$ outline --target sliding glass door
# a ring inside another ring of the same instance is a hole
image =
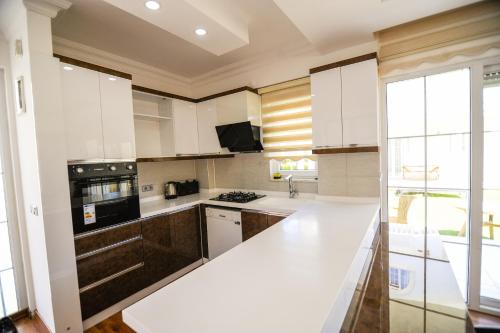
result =
[[[401,255],[425,258],[425,262],[449,261],[463,295],[472,309],[500,313],[500,189],[500,65],[497,58],[477,61],[461,68],[391,81],[385,84],[387,145],[384,151],[386,190],[384,214],[389,223],[389,249],[393,257]],[[431,284],[426,280],[428,289]]]
[[[386,87],[387,115],[387,159],[388,205],[387,209],[390,226],[390,249],[392,253],[409,255],[444,261],[450,260],[455,269],[463,295],[467,295],[467,283],[469,234],[470,160],[470,72],[467,68],[388,83]]]
[[[483,118],[484,124],[483,128],[484,132],[483,167],[483,207],[481,225],[482,244],[481,249],[481,269],[480,302],[484,305],[496,308],[500,308],[500,267],[499,263],[500,255],[500,142],[500,71],[498,66],[491,66],[485,68],[483,88]]]

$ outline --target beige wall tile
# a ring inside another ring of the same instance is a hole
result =
[[[140,191],[140,198],[144,198],[163,194],[163,184],[169,181],[181,181],[189,179],[196,179],[195,161],[185,160],[187,161],[150,162],[144,163],[138,163],[138,172]],[[153,191],[147,192],[142,192],[142,186],[148,184],[153,184]]]
[[[380,181],[379,177],[348,177],[347,180],[347,196],[360,197],[365,197],[380,196]]]
[[[347,168],[346,170],[348,178],[353,177],[378,177],[380,174],[380,164],[379,153],[355,153],[353,154],[347,154],[346,162]]]
[[[338,176],[330,176],[328,177],[324,177],[320,178],[318,185],[318,194],[328,196],[347,196],[347,178],[344,176],[336,177]]]
[[[238,188],[269,191],[279,191],[288,192],[288,184],[284,182],[271,181],[270,177],[269,160],[260,153],[253,153],[251,154],[243,154],[237,155],[233,158],[229,159],[215,159],[215,182],[217,188]],[[297,191],[304,193],[317,193],[317,183],[307,182],[297,182]]]

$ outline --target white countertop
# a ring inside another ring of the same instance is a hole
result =
[[[232,332],[288,332],[337,332],[342,324],[377,227],[379,206],[378,199],[321,198],[317,197],[290,199],[281,195],[270,195],[246,204],[224,203],[207,200],[218,193],[203,193],[168,201],[164,200],[140,203],[142,216],[146,217],[177,210],[200,203],[213,204],[258,210],[295,212],[286,219],[136,303],[123,311],[124,322],[139,333],[187,332]]]

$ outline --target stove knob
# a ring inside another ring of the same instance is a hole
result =
[[[109,170],[112,171],[116,171],[117,167],[116,169],[116,166],[113,165],[109,167]]]
[[[84,172],[84,169],[81,167],[77,167],[76,169],[76,173],[80,174]]]
[[[133,170],[133,165],[128,165],[125,167],[129,170]]]

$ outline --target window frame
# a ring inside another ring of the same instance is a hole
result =
[[[282,180],[291,174],[293,176],[295,181],[318,181],[318,172],[319,168],[318,165],[318,161],[316,161],[316,169],[312,170],[281,170],[280,167],[281,161],[290,158],[285,157],[281,158],[272,158],[270,161],[270,176],[271,180],[277,181]],[[273,174],[278,172],[282,175],[282,179],[274,179]],[[304,156],[300,159],[307,158],[309,156]]]

